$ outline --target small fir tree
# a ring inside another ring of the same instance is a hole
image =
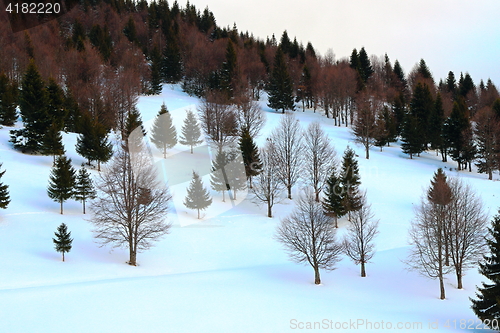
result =
[[[338,218],[344,216],[347,212],[344,206],[345,198],[345,189],[342,184],[342,180],[337,174],[336,170],[333,170],[331,174],[326,183],[326,186],[322,203],[325,214],[334,218],[335,228],[338,228]]]
[[[6,209],[8,205],[10,202],[10,198],[8,188],[10,186],[3,184],[1,181],[0,184],[0,208],[5,209]],[[2,177],[5,174],[6,170],[2,171],[0,171],[0,181]],[[2,163],[0,163],[0,168],[2,167]]]
[[[166,153],[167,149],[173,148],[177,143],[177,133],[174,125],[173,125],[171,116],[165,104],[162,104],[161,109],[155,119],[151,132],[151,140],[157,148],[162,150],[164,158],[166,158]]]
[[[53,163],[55,166],[56,156],[64,155],[65,151],[64,146],[62,140],[62,136],[60,130],[60,126],[55,122],[53,122],[43,139],[41,149],[41,153],[45,155],[53,155]]]
[[[207,189],[203,185],[202,181],[200,177],[197,173],[193,171],[193,178],[187,190],[187,195],[184,201],[185,206],[190,209],[196,209],[198,213],[198,219],[200,219],[200,210],[204,210],[211,205],[212,199]]]
[[[49,198],[55,201],[60,203],[60,213],[63,214],[63,202],[67,200],[73,196],[73,191],[75,184],[75,171],[71,164],[71,159],[69,159],[64,155],[57,158],[56,163],[51,172],[49,180],[49,185],[47,191]]]
[[[472,305],[472,309],[478,318],[484,323],[488,322],[491,329],[498,330],[498,322],[500,319],[500,258],[500,209],[498,213],[493,219],[492,225],[489,229],[490,237],[486,239],[490,251],[489,255],[484,255],[484,262],[479,264],[479,272],[491,282],[487,283],[483,282],[481,287],[477,288],[478,292],[476,294],[477,299],[471,299]]]
[[[70,251],[72,247],[72,243],[73,239],[71,237],[71,232],[68,231],[65,223],[63,223],[57,228],[57,232],[54,233],[56,237],[57,238],[53,238],[53,242],[55,246],[55,250],[58,252],[62,253],[62,260],[64,263],[65,259],[65,253],[71,252]]]
[[[203,142],[203,140],[200,140],[201,133],[199,124],[194,113],[190,110],[188,110],[182,129],[182,131],[179,142],[183,145],[187,145],[190,146],[190,151],[192,155],[193,152],[193,147],[197,146]]]
[[[76,180],[73,197],[76,200],[82,202],[83,208],[83,214],[86,214],[85,208],[85,204],[87,200],[96,198],[96,192],[91,178],[89,174],[82,164],[82,166],[77,175]]]

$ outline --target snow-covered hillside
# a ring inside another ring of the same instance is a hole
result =
[[[497,173],[494,181],[488,181],[486,175],[454,171],[455,162],[443,163],[431,152],[411,160],[395,145],[380,151],[373,147],[369,160],[364,159],[363,148],[355,144],[350,130],[344,127],[335,127],[331,121],[318,113],[295,111],[304,129],[311,121],[320,121],[334,144],[339,160],[346,146],[352,146],[359,156],[362,189],[366,189],[368,200],[380,222],[380,233],[376,239],[378,252],[367,266],[367,278],[359,278],[359,267],[345,258],[333,272],[322,271],[322,284],[316,287],[312,268],[291,263],[274,236],[277,223],[293,209],[294,201],[286,200],[274,208],[274,219],[267,218],[265,206],[260,208],[250,201],[251,193],[236,207],[221,203],[221,195],[214,193],[214,204],[206,212],[206,218],[198,223],[195,213],[178,207],[178,212],[194,222],[182,228],[173,207],[169,217],[173,223],[170,233],[148,251],[138,255],[139,267],[127,266],[128,250],[101,248],[93,241],[88,215],[81,214],[81,204],[72,200],[65,202],[64,216],[59,214],[59,205],[49,199],[46,192],[53,157],[25,155],[12,149],[9,139],[9,128],[0,129],[0,159],[6,172],[2,181],[10,186],[11,205],[0,214],[0,332],[268,332],[309,331],[307,323],[319,322],[319,330],[378,331],[390,328],[394,331],[422,332],[431,331],[458,332],[470,327],[479,332],[486,331],[471,311],[469,297],[474,297],[475,287],[483,278],[474,270],[468,271],[464,279],[464,290],[457,290],[453,274],[446,279],[447,300],[439,300],[439,283],[407,271],[404,262],[408,249],[407,233],[413,210],[436,169],[442,166],[449,176],[459,175],[480,194],[491,217],[500,205],[500,184]],[[161,96],[141,97],[138,106],[144,122],[153,119],[165,101],[179,133],[187,108],[195,110],[198,100],[185,95],[178,86],[165,86]],[[64,261],[53,248],[52,238],[56,227],[65,222],[74,239],[73,248]],[[282,115],[271,110],[262,102],[267,118],[266,124],[257,141],[262,144],[266,136],[277,124]],[[78,169],[85,160],[75,153],[76,134],[64,134],[65,150]],[[341,220],[339,234],[343,232],[346,220]],[[174,196],[183,198],[180,192],[172,191]],[[98,171],[90,170],[94,178]]]

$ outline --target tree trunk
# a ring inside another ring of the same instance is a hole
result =
[[[60,204],[60,214],[63,214],[63,202],[61,199]]]
[[[315,266],[314,268],[315,274],[315,284],[317,285],[321,284],[320,276],[319,267]]]
[[[86,213],[85,208],[85,200],[81,201],[83,202],[83,214],[85,214]]]
[[[492,173],[491,168],[488,172],[488,179],[491,180],[492,180]]]
[[[457,289],[463,289],[462,280],[462,275],[460,271],[458,271],[456,272],[457,280]]]
[[[62,261],[64,262],[65,261],[64,250],[62,253]]]
[[[166,159],[166,147],[164,147],[163,150],[164,159]]]
[[[191,144],[190,149],[190,153],[193,154],[193,147]]]
[[[292,187],[291,185],[287,185],[288,199],[292,200],[292,196],[291,191],[292,193],[291,189],[292,191]]]
[[[222,193],[223,199],[222,197],[222,202],[225,202],[225,190],[223,190]]]
[[[369,159],[369,146],[366,146],[366,159]]]
[[[338,218],[335,214],[334,218],[335,224],[335,228],[338,228]]]
[[[253,188],[252,185],[252,178],[250,175],[249,180],[249,188],[252,189]]]
[[[442,275],[439,276],[440,288],[440,299],[443,300],[445,299],[445,293],[444,280]]]
[[[361,277],[366,277],[365,262],[363,261],[361,261]]]
[[[100,161],[98,161],[98,172],[102,171],[100,169]]]
[[[136,252],[131,244],[130,246],[129,244],[129,265],[136,266]]]
[[[197,209],[198,217],[196,218],[200,219],[200,209]]]
[[[268,217],[271,218],[272,218],[272,208],[270,202],[268,202]]]

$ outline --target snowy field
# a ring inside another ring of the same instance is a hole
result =
[[[333,126],[333,122],[321,115],[299,109],[296,114],[305,129],[311,121],[320,121],[333,141],[339,161],[347,145],[354,148],[359,157],[362,188],[367,190],[368,201],[380,223],[376,255],[367,266],[367,278],[359,278],[359,267],[347,259],[342,260],[333,272],[321,271],[322,284],[316,287],[312,268],[291,263],[274,237],[276,224],[293,209],[294,201],[286,200],[274,208],[274,219],[266,218],[266,207],[258,207],[250,201],[251,193],[235,207],[222,202],[219,193],[213,193],[214,204],[206,211],[203,222],[196,221],[196,212],[180,207],[178,212],[193,223],[182,227],[173,207],[169,217],[173,224],[171,232],[152,249],[138,255],[138,267],[127,266],[128,250],[101,248],[93,241],[88,215],[81,214],[81,204],[70,199],[64,205],[64,215],[59,215],[59,205],[49,199],[46,192],[53,157],[25,155],[13,150],[9,142],[9,128],[0,129],[0,161],[7,172],[1,180],[9,186],[12,201],[8,209],[0,212],[0,332],[276,332],[315,331],[473,332],[486,332],[470,308],[469,297],[474,297],[475,287],[483,279],[474,268],[464,278],[464,290],[457,290],[455,278],[451,273],[446,280],[447,300],[439,300],[439,283],[406,270],[404,262],[408,249],[407,233],[413,210],[436,169],[442,166],[449,176],[460,175],[480,193],[491,218],[500,205],[500,185],[498,173],[491,182],[482,174],[454,171],[456,162],[442,163],[433,151],[412,160],[395,144],[381,151],[372,147],[369,160],[365,160],[363,148],[355,144],[349,128]],[[195,110],[198,100],[185,95],[178,86],[165,86],[162,96],[141,97],[138,106],[144,122],[153,119],[165,101],[179,133],[187,109]],[[53,248],[52,238],[56,229],[64,221],[74,237],[73,248],[64,261]],[[64,134],[65,148],[76,169],[85,161],[75,151],[76,135]],[[277,124],[282,115],[268,109],[263,101],[267,122],[257,141],[262,144],[266,136]],[[182,190],[171,190],[175,198],[183,199]],[[344,230],[346,221],[341,219],[339,234]],[[185,146],[171,153],[181,153]]]

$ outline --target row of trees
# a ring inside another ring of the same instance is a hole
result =
[[[308,189],[303,196],[299,198],[295,209],[290,215],[281,220],[278,226],[276,236],[277,240],[283,244],[291,259],[295,262],[309,264],[313,267],[315,274],[315,284],[321,284],[320,269],[331,270],[335,269],[335,264],[341,259],[340,255],[344,253],[353,261],[361,266],[361,277],[366,277],[366,264],[373,256],[375,252],[374,238],[378,233],[378,220],[375,220],[365,196],[362,197],[360,208],[354,213],[344,239],[340,242],[336,237],[336,229],[332,224],[331,218],[326,215],[321,204],[316,201],[314,193]]]
[[[63,214],[63,203],[68,199],[72,198],[78,201],[82,202],[83,212],[85,215],[85,204],[87,200],[95,199],[96,193],[92,180],[87,170],[83,167],[76,173],[71,163],[71,159],[69,159],[64,155],[57,158],[55,165],[51,171],[47,193],[50,199],[60,203],[60,213]]]
[[[442,169],[438,169],[435,174],[427,191],[416,211],[416,215],[411,225],[410,236],[413,245],[408,261],[409,267],[418,271],[424,275],[434,279],[439,279],[440,285],[440,298],[445,299],[445,289],[444,278],[446,274],[454,271],[457,279],[457,288],[462,290],[462,278],[466,270],[476,266],[485,249],[485,243],[487,216],[484,212],[482,202],[480,198],[469,185],[464,184],[460,179],[448,179]]]

